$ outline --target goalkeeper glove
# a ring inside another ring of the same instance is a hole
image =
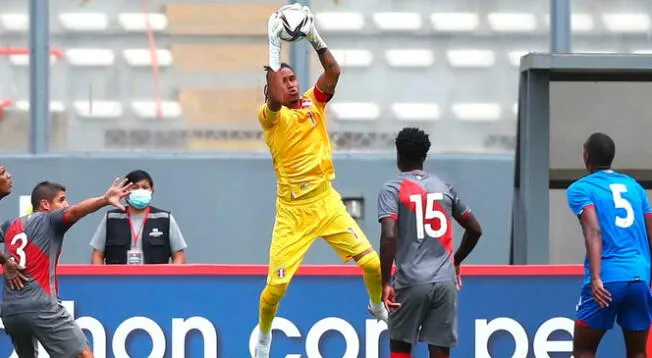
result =
[[[306,38],[310,43],[315,50],[315,51],[319,52],[319,51],[327,48],[326,44],[319,34],[315,26],[314,20],[314,16],[308,6],[303,6],[303,10],[306,14],[306,16],[310,17],[311,21],[311,25],[310,30],[306,36]]]
[[[282,21],[278,18],[276,13],[273,13],[270,17],[268,21],[268,34],[269,56],[269,67],[274,71],[278,71],[281,67],[281,41],[279,36],[283,28]]]

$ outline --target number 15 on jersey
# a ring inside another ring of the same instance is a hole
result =
[[[423,195],[419,194],[409,195],[409,201],[415,204],[416,228],[417,238],[422,241],[427,233],[428,237],[436,238],[440,238],[447,232],[448,228],[447,215],[435,207],[435,203],[444,199],[443,193],[428,193],[424,196],[426,197],[425,209],[424,211],[423,199]],[[437,220],[440,224],[438,229],[433,229],[432,220]]]

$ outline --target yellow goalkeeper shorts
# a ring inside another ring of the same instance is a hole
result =
[[[369,241],[356,222],[349,214],[340,195],[331,185],[329,181],[304,197],[291,201],[281,198],[277,198],[275,224],[270,249],[269,268],[267,282],[272,285],[289,283],[296,272],[306,253],[317,237],[322,237],[334,249],[344,262],[348,262],[354,257],[371,248]]]

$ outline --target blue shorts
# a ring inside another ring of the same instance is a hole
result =
[[[609,306],[604,308],[600,307],[597,302],[593,298],[590,285],[583,286],[576,312],[576,322],[580,325],[587,326],[591,328],[608,330],[613,328],[615,319],[623,330],[636,331],[647,331],[652,323],[652,295],[649,287],[647,283],[643,281],[631,281],[629,282],[612,282],[604,284],[605,289],[611,294],[612,300]]]

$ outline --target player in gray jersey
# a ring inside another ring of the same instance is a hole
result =
[[[404,128],[398,135],[395,142],[397,150],[397,165],[401,173],[398,177],[384,184],[378,196],[378,219],[381,224],[380,252],[383,289],[383,299],[390,312],[388,325],[390,337],[391,358],[407,358],[411,356],[412,345],[420,341],[429,344],[430,358],[444,358],[450,356],[450,348],[457,346],[457,291],[461,286],[460,265],[476,245],[481,235],[481,227],[469,208],[459,197],[453,186],[444,182],[434,175],[423,171],[423,165],[430,147],[429,135],[416,128]],[[465,229],[460,248],[453,254],[453,218]],[[394,260],[397,268],[393,284],[389,281]]]
[[[3,275],[8,282],[11,289],[22,289],[27,279],[21,271],[23,269],[13,260],[9,260],[4,254],[0,252],[0,263],[3,267],[4,272]],[[11,194],[13,186],[13,182],[11,174],[1,163],[0,165],[0,200],[1,200]],[[0,220],[0,242],[4,242],[4,234],[9,225],[9,221],[1,222]]]
[[[66,198],[66,189],[62,185],[49,182],[41,182],[32,190],[31,201],[34,210],[32,214],[19,218],[12,222],[5,234],[5,252],[24,268],[28,280],[23,290],[11,290],[5,278],[4,293],[1,308],[1,319],[19,357],[28,358],[37,356],[37,341],[41,343],[51,357],[62,358],[92,357],[93,355],[82,331],[59,301],[56,268],[61,251],[65,233],[72,225],[85,216],[109,205],[125,210],[120,200],[130,193],[131,184],[117,179],[103,196],[89,199],[70,207]]]

